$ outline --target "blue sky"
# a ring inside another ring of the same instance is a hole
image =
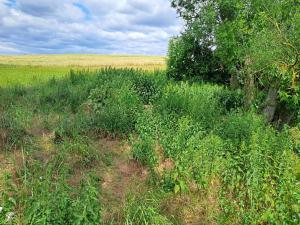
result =
[[[165,55],[167,50],[168,41],[170,37],[179,34],[183,24],[177,16],[175,10],[171,8],[169,0],[68,0],[0,0],[0,54],[58,53],[89,53],[112,54],[134,54]]]

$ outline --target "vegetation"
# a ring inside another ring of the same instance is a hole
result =
[[[294,0],[277,1],[197,0],[172,0],[172,5],[185,22],[185,31],[170,41],[167,70],[155,70],[162,65],[162,58],[150,57],[135,64],[128,61],[140,57],[110,56],[105,59],[114,60],[110,67],[99,69],[104,61],[105,56],[34,56],[2,57],[4,64],[0,68],[4,71],[16,67],[12,77],[0,76],[2,80],[0,93],[0,224],[92,224],[160,225],[164,224],[300,224],[300,158],[299,81],[299,2]],[[34,82],[31,76],[23,76],[28,71],[36,73],[39,67],[48,72]],[[126,68],[119,69],[124,59]],[[141,64],[145,64],[144,70],[140,69]],[[69,67],[76,68],[66,73]]]
[[[1,177],[0,224],[199,224],[203,222],[207,224],[300,224],[300,193],[299,126],[285,127],[279,131],[267,124],[264,118],[253,111],[248,111],[243,108],[243,94],[239,91],[229,89],[223,85],[168,81],[165,71],[150,72],[128,69],[115,69],[111,68],[93,72],[70,72],[68,76],[59,80],[54,79],[27,87],[18,85],[1,89],[1,158]]]
[[[299,108],[299,59],[300,47],[299,43],[300,25],[300,10],[299,1],[292,0],[264,1],[250,0],[244,1],[230,0],[226,1],[216,0],[172,0],[172,5],[178,12],[185,22],[185,30],[182,35],[174,39],[170,43],[168,69],[170,76],[179,79],[194,77],[206,81],[219,81],[230,83],[233,89],[240,88],[244,90],[244,106],[249,109],[254,105],[261,110],[269,122],[274,122],[280,125],[293,122],[297,119]],[[265,95],[261,102],[256,101],[256,97]]]
[[[131,68],[149,70],[151,71],[161,69],[165,69],[165,57],[156,56],[114,55],[79,55],[74,54],[72,55],[62,54],[60,55],[0,55],[0,87],[6,87],[11,85],[20,84],[28,86],[32,85],[34,83],[46,82],[53,77],[59,79],[65,76],[71,70],[80,70],[95,71],[105,67],[124,68]]]

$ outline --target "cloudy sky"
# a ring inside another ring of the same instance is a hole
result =
[[[170,0],[0,0],[0,54],[56,53],[91,53],[114,54],[136,54],[165,55],[167,50],[167,44],[170,37],[179,33],[181,29],[181,22],[174,10],[170,6]]]

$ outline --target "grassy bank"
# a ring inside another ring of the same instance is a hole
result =
[[[0,89],[0,155],[1,201],[0,224],[148,224],[300,224],[300,171],[299,150],[300,134],[299,127],[286,127],[280,131],[268,126],[262,118],[253,111],[242,111],[242,97],[240,91],[232,91],[223,86],[199,83],[175,82],[167,79],[164,71],[148,71],[121,69],[106,69],[92,72],[73,72],[62,79],[51,79],[44,83],[37,83],[33,85],[8,87]]]

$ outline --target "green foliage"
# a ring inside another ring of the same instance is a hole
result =
[[[87,137],[78,136],[75,140],[69,141],[65,141],[58,147],[60,147],[60,151],[64,152],[66,154],[72,155],[72,158],[73,157],[77,167],[88,168],[92,168],[93,165],[98,161],[100,157],[98,152],[96,148],[91,145],[88,140]],[[75,161],[76,157],[78,161]]]
[[[226,88],[224,88],[216,94],[216,98],[219,98],[221,108],[223,108],[225,112],[235,110],[239,108],[242,108],[243,104],[243,95],[241,90],[230,90]]]
[[[137,160],[142,163],[142,164],[147,166],[151,169],[152,169],[157,165],[158,161],[158,157],[156,152],[155,152],[153,140],[149,139],[145,139],[147,140],[137,140],[133,142],[133,149],[132,151],[133,159]]]
[[[16,187],[14,186],[12,181],[12,177],[10,174],[6,174],[4,178],[5,187],[6,187],[4,191],[1,193],[0,200],[0,225],[4,225],[13,224],[16,222],[16,216],[14,212],[15,206],[16,208],[17,203],[15,198],[8,193],[14,192]]]
[[[239,146],[242,141],[247,142],[253,134],[257,132],[257,130],[264,126],[264,120],[253,113],[249,112],[244,113],[242,112],[232,112],[228,117],[224,118],[224,120],[220,123],[216,129],[217,134],[226,140],[230,140],[230,144],[234,146]]]
[[[204,200],[199,205],[205,204],[205,215],[212,216],[216,224],[299,224],[300,218],[299,208],[300,192],[299,129],[286,127],[279,131],[266,124],[263,118],[252,111],[245,111],[241,108],[242,95],[240,90],[233,91],[219,85],[170,81],[159,77],[165,75],[132,70],[107,69],[86,75],[72,71],[69,77],[61,81],[53,79],[46,84],[42,84],[9,94],[10,89],[0,89],[0,129],[1,140],[5,145],[23,149],[15,174],[7,180],[7,184],[1,185],[0,214],[0,224],[7,224],[7,213],[14,213],[11,224],[100,224],[111,211],[102,200],[100,188],[102,180],[92,174],[102,174],[102,166],[119,173],[119,165],[114,161],[115,151],[99,152],[99,135],[122,135],[130,137],[131,152],[127,154],[152,172],[144,184],[146,189],[155,188],[155,192],[135,193],[129,196],[124,203],[123,213],[118,214],[118,222],[125,224],[174,224],[170,221],[183,221],[175,215],[168,215],[162,206],[164,197],[187,200],[190,192]],[[28,151],[35,143],[31,142],[30,134],[35,135],[44,151]],[[231,9],[224,6],[222,14],[231,15]],[[216,205],[216,211],[212,210],[209,204]],[[175,204],[170,207],[182,207]],[[262,93],[262,99],[266,96]]]
[[[142,110],[142,105],[139,97],[133,89],[130,83],[120,79],[111,82],[107,82],[92,90],[89,97],[90,105],[92,109],[93,113],[93,123],[96,129],[100,132],[105,132],[113,134],[124,134],[133,131],[136,121],[136,117],[138,113]]]
[[[61,180],[54,182],[45,177],[40,179],[36,179],[32,187],[32,195],[26,200],[25,204],[26,208],[25,213],[26,224],[95,224],[99,224],[101,220],[99,198],[97,189],[97,185],[90,180],[83,182],[80,189],[77,193],[69,186],[65,182]]]
[[[26,129],[27,122],[27,117],[31,115],[26,111],[22,111],[24,110],[20,108],[13,108],[9,110],[2,113],[0,111],[0,146],[4,147],[8,149],[14,149],[22,147],[26,144],[31,142],[31,136],[27,130]]]
[[[206,85],[190,85],[187,83],[181,83],[179,84],[166,86],[164,93],[158,104],[158,111],[162,113],[172,114],[181,116],[182,115],[188,115],[192,117],[196,121],[206,127],[212,127],[217,118],[219,117],[222,112],[218,98],[216,98],[217,93],[221,92],[223,90],[220,86]]]
[[[41,90],[39,98],[39,104],[41,104],[48,110],[50,108],[58,111],[62,108],[66,108],[71,110],[73,112],[77,112],[83,102],[87,99],[89,92],[89,83],[85,83],[86,79],[80,78],[84,75],[72,75],[73,78],[70,78],[70,81],[67,80],[58,82],[54,80],[49,80],[49,87],[43,88]],[[79,84],[77,82],[81,80],[83,82]]]
[[[176,80],[195,79],[203,81],[211,81],[215,82],[224,83],[228,80],[228,75],[222,69],[210,46],[201,45],[198,41],[198,37],[190,32],[186,32],[179,37],[174,38],[170,40],[169,45],[167,67],[167,73],[168,77]]]
[[[249,143],[242,142],[238,151],[233,152],[227,156],[225,167],[221,175],[223,181],[222,186],[222,207],[224,210],[223,221],[228,221],[228,219],[233,217],[233,221],[246,224],[252,223],[259,224],[263,223],[274,224],[298,224],[300,220],[298,202],[300,197],[299,192],[300,190],[296,180],[296,174],[291,152],[289,137],[284,133],[278,134],[273,130],[269,128],[260,129],[253,133],[249,139]],[[234,208],[241,209],[237,212]]]
[[[159,200],[160,200],[158,195],[152,192],[149,192],[142,195],[144,196],[138,197],[131,195],[129,196],[126,202],[125,209],[125,225],[133,225],[137,224],[144,225],[152,224],[159,225],[169,225],[173,224],[168,218],[160,213],[161,210],[158,208],[159,204]]]
[[[57,143],[63,142],[65,140],[78,138],[81,135],[85,135],[91,128],[90,121],[90,117],[84,113],[82,112],[81,112],[73,116],[63,115],[59,118],[59,123],[54,130],[54,142]]]
[[[149,74],[151,75],[146,74],[140,75],[139,73],[133,80],[133,86],[136,91],[141,98],[144,104],[149,104],[154,102],[161,96],[162,92],[162,88],[161,79],[164,77],[157,77],[162,74]]]
[[[185,30],[180,37],[170,42],[169,59],[168,69],[173,76],[180,78],[185,75],[185,69],[191,78],[202,72],[193,70],[196,66],[205,71],[206,66],[212,65],[222,78],[220,71],[229,71],[231,78],[231,83],[234,88],[240,86],[244,87],[247,108],[255,102],[255,88],[267,94],[269,89],[276,89],[275,103],[270,106],[275,108],[277,116],[276,120],[286,122],[284,116],[289,115],[294,121],[299,107],[299,56],[300,52],[299,37],[300,11],[299,2],[294,0],[280,0],[275,2],[271,0],[262,1],[252,0],[243,1],[233,0],[171,0],[172,5],[185,22]],[[205,57],[196,57],[199,50]],[[273,120],[275,115],[265,115]],[[269,105],[261,105],[257,108],[268,107]],[[216,47],[214,51],[209,51],[212,47]],[[212,57],[207,53],[211,52]]]
[[[98,189],[99,185],[98,186],[99,181],[97,177],[92,177],[82,182],[81,187],[79,193],[79,195],[76,200],[73,204],[74,210],[73,208],[74,212],[73,214],[74,218],[72,222],[73,224],[82,225],[87,224],[96,225],[100,224],[101,220],[101,204],[99,201],[99,193]]]
[[[298,204],[300,191],[298,182],[299,178],[298,165],[293,152],[295,144],[285,130],[279,132],[266,125],[264,119],[253,112],[246,112],[233,110],[240,107],[241,98],[239,91],[235,92],[209,85],[191,85],[185,84],[177,85],[172,83],[167,86],[161,99],[153,108],[140,115],[136,126],[138,146],[145,151],[139,152],[142,161],[147,162],[152,159],[152,154],[159,146],[164,158],[172,161],[174,165],[158,174],[159,180],[158,185],[165,191],[170,191],[176,193],[183,193],[195,186],[204,192],[208,192],[212,189],[216,189],[218,203],[221,211],[215,216],[219,224],[258,224],[262,223],[281,224],[296,224],[300,221]],[[214,125],[208,120],[213,113]],[[149,168],[154,166],[150,163],[145,163]],[[221,186],[211,186],[217,184]]]

